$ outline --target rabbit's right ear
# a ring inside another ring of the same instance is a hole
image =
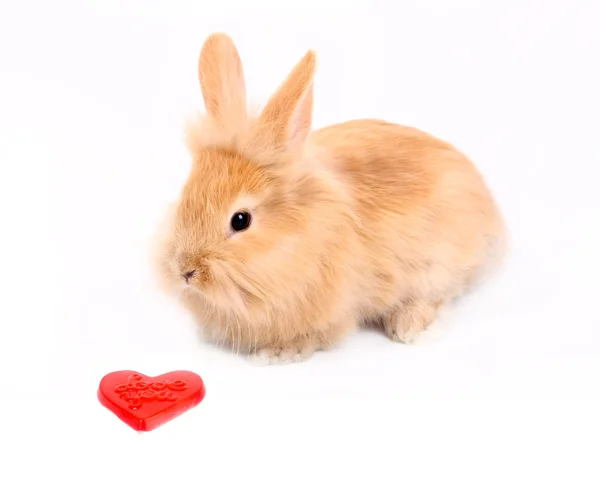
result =
[[[310,49],[296,65],[266,104],[260,116],[259,124],[262,129],[261,134],[275,145],[293,149],[302,146],[311,129],[313,108],[313,80],[316,68],[316,54]]]
[[[205,106],[207,114],[223,126],[234,124],[245,119],[247,115],[246,94],[245,82],[242,64],[237,48],[231,38],[223,33],[213,33],[206,40],[201,50],[198,66],[198,73]]]

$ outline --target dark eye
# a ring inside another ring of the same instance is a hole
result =
[[[239,211],[234,214],[231,219],[231,226],[233,230],[237,232],[242,231],[246,229],[250,226],[251,220],[251,216],[248,212],[244,211]]]

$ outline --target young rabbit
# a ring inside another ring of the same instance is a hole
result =
[[[390,338],[407,344],[434,321],[438,308],[460,294],[503,256],[504,223],[484,180],[472,163],[452,146],[418,130],[377,120],[355,120],[311,132],[315,52],[307,51],[257,117],[248,116],[243,68],[238,52],[229,36],[216,32],[206,39],[199,57],[199,80],[207,114],[189,127],[188,144],[193,159],[191,171],[162,237],[158,266],[163,285],[195,315],[210,338],[269,363],[298,361],[333,345],[362,324],[380,324]]]

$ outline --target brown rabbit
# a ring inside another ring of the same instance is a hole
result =
[[[315,54],[310,50],[298,63],[257,117],[248,116],[243,69],[236,47],[227,35],[215,32],[205,41],[199,59],[199,79],[207,114],[189,127],[188,144],[193,159],[190,174],[160,239],[159,275],[168,291],[180,298],[197,318],[210,338],[271,363],[302,360],[320,349],[330,347],[363,323],[379,323],[391,339],[409,343],[434,320],[439,307],[460,294],[503,256],[505,231],[503,220],[480,173],[468,159],[449,144],[420,131],[378,120],[355,120],[311,132]]]

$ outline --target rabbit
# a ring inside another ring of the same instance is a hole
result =
[[[420,130],[375,119],[358,119],[312,131],[313,91],[317,54],[309,49],[258,113],[252,116],[247,110],[244,72],[238,50],[229,35],[217,31],[206,38],[198,59],[198,77],[206,111],[188,124],[186,139],[191,158],[191,170],[160,232],[156,260],[157,274],[166,292],[179,300],[199,322],[207,340],[220,343],[265,364],[288,363],[306,360],[317,351],[331,349],[360,326],[377,326],[395,341],[410,344],[433,323],[440,307],[459,297],[502,260],[505,253],[506,228],[500,211],[484,179],[471,161],[451,145]]]

